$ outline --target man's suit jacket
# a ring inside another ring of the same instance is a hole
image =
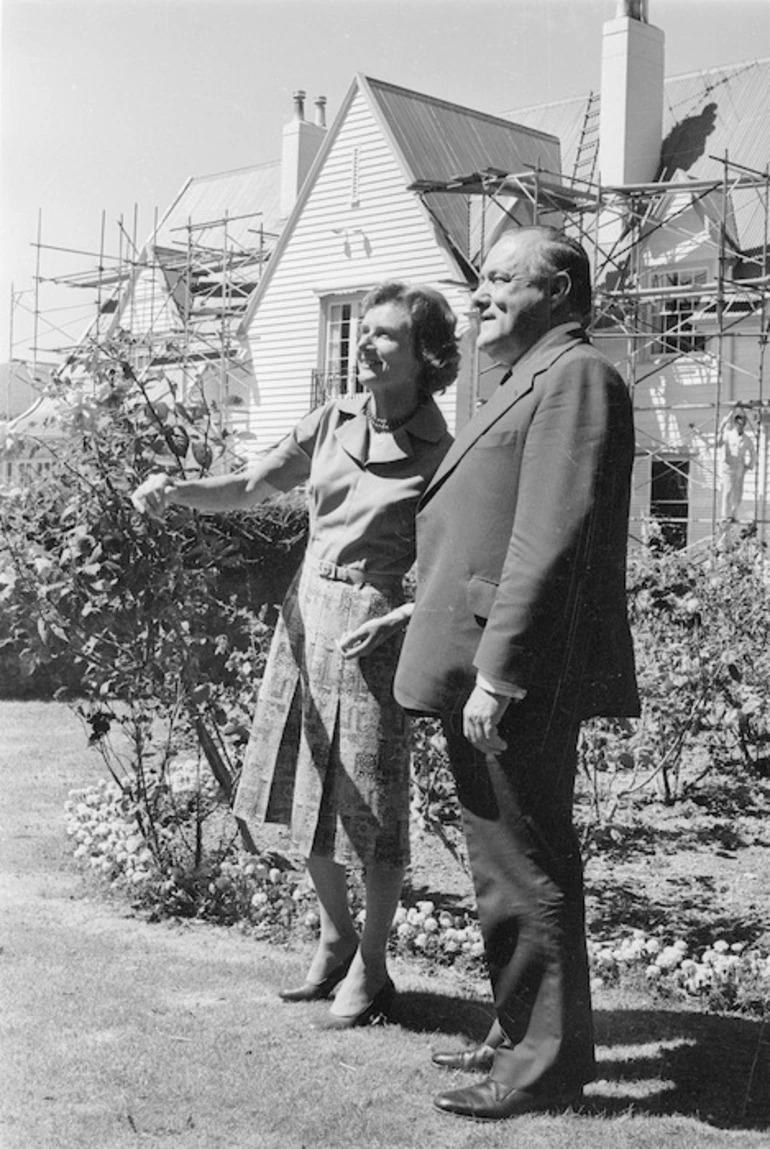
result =
[[[550,331],[515,367],[490,400],[462,430],[422,497],[417,522],[417,591],[415,611],[407,631],[395,682],[396,698],[408,711],[442,714],[462,707],[475,682],[476,670],[495,682],[549,695],[566,688],[579,715],[638,715],[632,643],[627,619],[625,573],[631,471],[634,453],[632,408],[626,386],[612,365],[591,346],[579,324]]]

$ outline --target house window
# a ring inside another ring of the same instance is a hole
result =
[[[689,459],[651,459],[651,472],[650,514],[660,525],[663,542],[669,546],[679,549],[686,545],[689,504],[688,488],[689,484]]]
[[[362,389],[357,379],[356,360],[356,351],[360,313],[360,302],[363,297],[362,293],[354,296],[327,301],[324,311],[325,324],[322,368],[313,372],[313,404],[317,405],[339,395],[354,394]]]
[[[651,349],[653,355],[686,354],[705,351],[706,337],[696,333],[692,320],[700,306],[701,288],[707,281],[706,269],[687,269],[652,273],[649,286],[663,291],[670,289],[681,289],[683,294],[663,294],[653,303],[652,330],[655,336]]]

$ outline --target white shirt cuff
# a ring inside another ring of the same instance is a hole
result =
[[[477,672],[476,682],[479,687],[489,693],[495,694],[511,698],[517,700],[521,700],[526,697],[527,692],[525,688],[500,680],[494,679]]]

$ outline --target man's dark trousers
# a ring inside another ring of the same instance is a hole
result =
[[[524,1089],[531,1085],[548,1092],[575,1089],[596,1076],[586,943],[582,863],[572,815],[579,722],[573,700],[534,694],[511,704],[497,728],[508,749],[497,755],[483,756],[462,735],[462,712],[443,717],[449,755],[457,787],[497,1015],[505,1039],[497,1051],[490,1076],[512,1088]]]

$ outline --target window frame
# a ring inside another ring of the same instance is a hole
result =
[[[361,304],[366,294],[366,289],[362,289],[341,293],[334,293],[321,297],[318,358],[318,368],[313,371],[313,401],[317,404],[337,397],[354,395],[364,391],[357,379],[356,348],[361,312]],[[344,308],[349,308],[348,316],[344,314]],[[339,338],[334,334],[339,331]]]
[[[699,285],[705,285],[708,281],[709,270],[705,265],[694,265],[685,267],[668,265],[664,268],[648,270],[646,277],[646,286],[651,289],[666,287],[692,287],[692,294],[663,297],[650,303],[649,314],[649,329],[650,341],[648,345],[650,357],[670,357],[700,355],[705,354],[708,336],[698,329],[693,322],[702,309],[702,293],[698,292]]]
[[[675,549],[682,549],[688,545],[690,506],[691,458],[686,455],[656,455],[650,459],[649,515],[651,520],[660,525],[661,534],[665,543]],[[674,485],[680,489],[683,497],[677,498],[655,497],[657,487],[674,476]],[[683,508],[683,514],[670,513],[674,508]]]

